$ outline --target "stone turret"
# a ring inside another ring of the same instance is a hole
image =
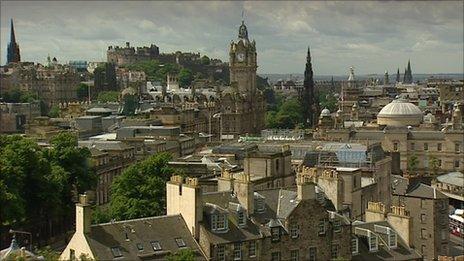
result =
[[[458,103],[455,103],[452,116],[452,125],[454,130],[461,130],[462,128],[462,114]]]

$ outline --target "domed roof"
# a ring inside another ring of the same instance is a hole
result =
[[[415,105],[403,99],[397,99],[388,104],[384,107],[380,111],[377,116],[377,123],[380,125],[392,126],[396,127],[405,126],[419,126],[423,118],[421,110]]]
[[[385,106],[381,110],[378,114],[378,116],[386,117],[405,116],[411,116],[415,115],[423,117],[422,116],[422,111],[415,105],[403,99],[399,99],[393,101]]]
[[[320,116],[322,117],[325,116],[330,116],[330,111],[326,108],[324,108],[321,112]]]

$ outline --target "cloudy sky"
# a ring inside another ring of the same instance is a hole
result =
[[[382,73],[386,70],[392,73],[399,67],[402,72],[409,58],[414,72],[421,73],[464,72],[463,36],[463,1],[446,2],[420,1],[402,2],[333,1],[301,2],[214,2],[104,1],[100,2],[82,1],[1,1],[0,23],[1,65],[6,61],[6,46],[9,39],[9,19],[14,18],[17,41],[20,45],[22,60],[44,62],[48,53],[64,63],[70,60],[100,61],[106,59],[107,45],[123,45],[127,41],[136,46],[154,43],[159,46],[161,52],[171,52],[176,50],[193,51],[226,60],[230,40],[236,39],[243,9],[250,37],[256,39],[260,73],[303,73],[306,49],[310,44],[315,73],[321,75],[346,75],[349,66],[354,66],[358,74]]]

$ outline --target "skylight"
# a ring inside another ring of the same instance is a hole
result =
[[[162,250],[162,248],[159,241],[154,241],[150,242],[150,243],[154,251],[158,251]]]
[[[175,240],[177,245],[179,248],[182,247],[186,247],[186,245],[183,239],[181,238],[176,238]]]
[[[120,247],[116,246],[118,247],[111,247],[111,251],[113,255],[115,258],[120,257],[122,257],[123,256],[121,252]]]

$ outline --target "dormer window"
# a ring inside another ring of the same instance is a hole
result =
[[[368,237],[369,245],[369,251],[373,252],[378,250],[378,239],[376,235],[374,233],[370,232],[369,233]]]
[[[265,210],[265,206],[264,199],[262,198],[257,198],[256,201],[256,211],[259,213],[263,213]]]
[[[211,227],[213,231],[223,231],[228,229],[228,225],[227,214],[213,214],[211,217]]]
[[[388,233],[388,244],[390,248],[396,248],[397,246],[397,236],[396,232],[392,231],[394,230],[389,230]]]
[[[359,251],[358,238],[354,237],[353,239],[352,237],[351,244],[351,250],[353,255],[358,254]]]
[[[186,245],[183,239],[181,238],[175,238],[175,241],[177,245],[179,248],[184,247],[186,247]]]
[[[278,227],[275,227],[271,228],[271,233],[272,241],[279,241],[280,239],[280,228]]]
[[[246,220],[245,215],[243,210],[239,210],[237,214],[238,218],[238,222],[239,226],[245,226],[246,224]]]

